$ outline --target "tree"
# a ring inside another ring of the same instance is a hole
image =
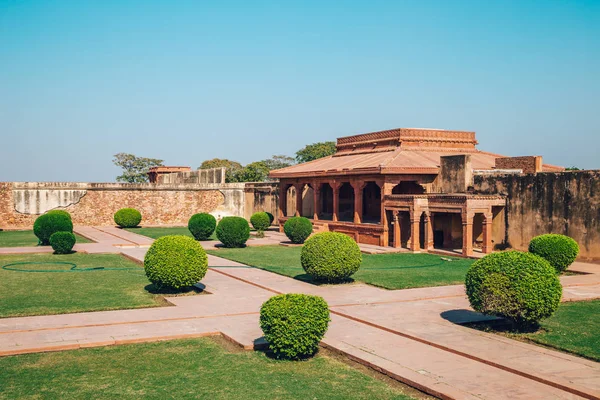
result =
[[[241,164],[238,162],[226,159],[213,158],[215,159],[207,160],[203,161],[199,168],[200,169],[207,169],[225,167],[226,169],[226,183],[236,182],[234,177],[237,172],[243,168]]]
[[[295,158],[283,155],[275,155],[268,159],[261,161],[266,165],[269,170],[273,170],[288,167],[295,164]]]
[[[565,171],[580,171],[581,169],[577,167],[573,166],[565,168]]]
[[[262,182],[266,180],[269,173],[269,169],[267,165],[262,161],[257,161],[249,164],[244,167],[236,172],[233,177],[233,182]]]
[[[332,141],[315,143],[306,146],[302,149],[296,152],[296,160],[298,163],[302,163],[314,160],[332,155],[336,152],[336,143]]]
[[[149,181],[147,174],[150,168],[163,165],[163,160],[142,157],[138,157],[132,154],[124,153],[119,153],[114,156],[113,163],[123,169],[123,174],[116,178],[117,182],[136,183],[145,183]]]

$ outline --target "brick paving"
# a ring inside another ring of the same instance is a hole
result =
[[[209,255],[209,271],[199,286],[208,294],[168,298],[171,307],[0,319],[0,355],[59,350],[220,334],[247,349],[264,346],[258,322],[258,312],[261,304],[274,294],[293,292],[320,295],[326,299],[332,312],[332,321],[322,345],[438,397],[458,399],[559,399],[600,398],[600,364],[563,353],[463,327],[460,323],[482,320],[487,318],[471,310],[462,285],[393,291],[362,284],[317,286]],[[111,229],[77,228],[78,233],[101,243],[86,244],[87,250],[120,253],[141,263],[147,249],[147,241]],[[576,263],[571,269],[587,274],[562,277],[565,301],[600,298],[600,265]]]

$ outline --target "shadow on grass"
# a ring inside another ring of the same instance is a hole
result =
[[[354,278],[349,278],[337,281],[325,281],[317,280],[308,274],[304,273],[305,274],[299,274],[294,276],[292,278],[300,281],[318,286],[325,285],[329,285],[350,284],[355,282]],[[268,271],[277,273],[276,271],[272,271]]]
[[[156,295],[166,295],[170,296],[185,295],[190,295],[206,293],[205,290],[205,285],[199,283],[193,286],[177,289],[166,287],[160,287],[152,283],[145,286],[144,289],[150,293]]]
[[[213,246],[218,249],[223,249],[238,248],[244,248],[249,247],[245,244],[239,247],[227,247],[222,243],[218,243]],[[207,241],[211,241],[213,239],[210,239]]]
[[[255,345],[254,350],[263,353],[267,358],[278,361],[285,362],[290,362],[307,361],[313,358],[319,354],[320,347],[315,353],[309,355],[303,356],[297,358],[293,358],[279,357],[271,350],[266,342],[264,342],[264,338],[260,338],[255,340]],[[257,346],[256,342],[260,342],[258,346]]]

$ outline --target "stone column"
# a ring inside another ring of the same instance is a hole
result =
[[[399,211],[394,210],[393,213],[394,217],[393,221],[394,225],[394,240],[393,247],[398,248],[402,247],[401,246],[401,220],[399,216]]]
[[[302,216],[302,206],[303,198],[304,184],[295,184],[296,196],[296,210],[295,215],[298,216]]]
[[[411,234],[410,251],[420,251],[420,217],[422,212],[415,210],[411,210],[410,215],[411,230]]]
[[[288,185],[282,182],[280,182],[279,191],[279,208],[278,212],[279,214],[279,218],[283,218],[286,217],[287,207],[287,193]],[[278,220],[279,230],[279,231],[283,233],[283,225],[284,224],[279,221]]]
[[[376,183],[380,189],[380,201],[381,205],[380,212],[380,223],[383,227],[384,234],[380,237],[380,246],[386,247],[389,246],[389,230],[387,216],[384,199],[385,197],[385,181],[376,181]]]
[[[384,228],[384,232],[388,232],[388,225],[387,216],[385,210],[385,205],[384,201],[385,195],[385,184],[382,180],[381,182],[376,182],[376,183],[380,188],[380,197],[381,209],[380,216],[381,214],[380,220],[381,226],[382,224]]]
[[[491,213],[484,214],[483,227],[483,244],[482,251],[485,255],[493,252],[492,236],[492,230],[493,214]]]
[[[313,218],[316,222],[319,218],[320,211],[321,205],[320,193],[321,191],[319,186],[317,183],[313,183],[313,195],[314,213]]]
[[[425,225],[424,227],[425,231],[425,235],[424,239],[425,243],[425,250],[429,251],[434,249],[434,245],[433,222],[433,214],[430,212],[426,212],[424,221]]]
[[[333,190],[333,214],[332,219],[334,222],[338,221],[339,203],[339,190],[340,186],[336,183],[332,184],[330,184]]]
[[[469,257],[473,255],[473,221],[474,215],[472,214],[464,213],[462,214],[463,234],[463,245],[462,252],[463,256]]]
[[[352,182],[351,184],[354,190],[354,224],[358,224],[362,223],[362,209],[363,201],[362,190],[365,185],[361,182]]]
[[[282,218],[286,216],[287,200],[287,185],[283,183],[280,183],[279,190],[279,217]]]

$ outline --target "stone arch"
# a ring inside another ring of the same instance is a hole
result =
[[[340,186],[339,193],[339,201],[338,220],[340,221],[353,222],[354,218],[354,208],[355,200],[354,189],[349,182],[345,182]]]
[[[424,194],[425,190],[422,186],[415,181],[402,181],[392,189],[392,194]]]
[[[320,199],[318,200],[320,203],[320,208],[319,219],[328,220],[333,220],[333,213],[334,195],[333,188],[327,183],[322,183],[320,186]]]
[[[363,223],[381,223],[381,189],[375,182],[371,181],[365,185],[362,192],[363,198]]]

